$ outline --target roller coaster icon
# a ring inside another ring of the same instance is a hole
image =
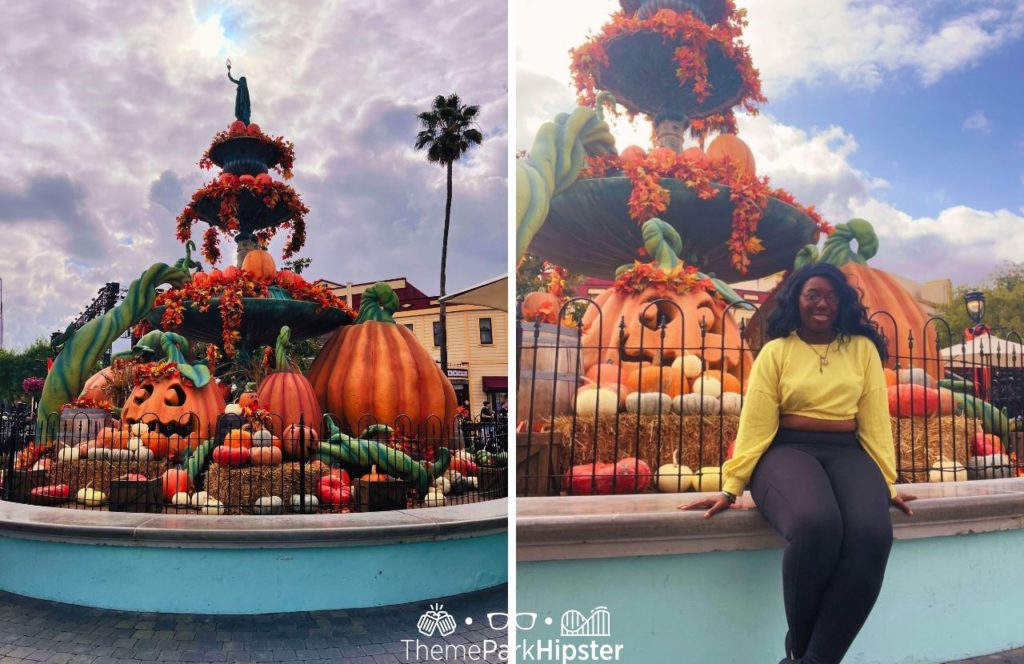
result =
[[[607,607],[599,606],[591,610],[589,617],[585,616],[579,610],[571,609],[563,613],[561,620],[561,636],[566,637],[572,636],[587,637],[611,637],[611,631],[610,624],[611,620],[610,613]]]

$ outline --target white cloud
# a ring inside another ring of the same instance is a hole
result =
[[[927,3],[906,3],[889,1],[857,2],[853,0],[747,0],[740,5],[747,7],[750,22],[745,34],[768,96],[786,94],[796,83],[813,84],[833,79],[846,86],[874,89],[888,82],[901,71],[910,71],[923,86],[932,85],[949,73],[974,65],[983,57],[1024,34],[1024,6],[1013,0],[993,0],[987,8],[979,10],[956,0],[938,0]]]
[[[992,129],[992,122],[982,110],[977,110],[964,120],[963,124],[963,128],[970,131],[978,131],[984,133],[990,133]]]
[[[414,149],[417,113],[428,109],[434,96],[457,92],[465,103],[480,105],[485,142],[456,166],[448,266],[448,290],[468,286],[505,271],[507,250],[507,10],[503,3],[439,0],[395,8],[392,3],[277,3],[266,0],[226,0],[213,8],[207,3],[128,3],[106,0],[86,4],[21,0],[4,4],[5,39],[0,94],[7,101],[0,122],[0,154],[13,155],[0,175],[0,276],[4,281],[5,345],[23,344],[67,326],[106,281],[130,282],[155,260],[171,263],[185,253],[174,237],[174,220],[195,189],[212,176],[195,165],[214,134],[232,121],[234,89],[226,78],[224,59],[232,58],[234,76],[246,76],[252,99],[252,117],[266,132],[293,140],[296,148],[295,178],[290,182],[309,207],[307,244],[301,255],[314,259],[308,276],[345,282],[404,276],[429,294],[437,293],[444,208],[445,173]],[[233,257],[233,241],[221,238],[225,261]],[[287,233],[280,233],[270,249],[278,256]],[[206,225],[193,228],[197,244]]]
[[[865,218],[873,224],[880,240],[880,250],[871,265],[919,281],[949,277],[956,284],[976,282],[1005,260],[1016,261],[1024,252],[1024,208],[1017,213],[1006,210],[984,211],[961,205],[946,206],[933,217],[913,217],[883,199],[889,184],[855,168],[850,161],[856,150],[856,138],[837,126],[810,133],[778,123],[769,114],[752,118],[740,117],[740,131],[756,156],[758,173],[771,177],[772,184],[789,190],[803,204],[816,206],[831,223],[844,222],[852,218]]]

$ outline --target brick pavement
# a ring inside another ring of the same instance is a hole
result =
[[[507,610],[507,584],[497,588],[459,596],[382,608],[241,616],[213,616],[128,612],[96,609],[43,601],[0,592],[0,663],[105,664],[124,662],[192,663],[265,662],[341,662],[347,664],[391,664],[422,661],[462,662],[461,655],[474,662],[500,662],[499,657],[473,658],[464,649],[475,645],[483,649],[486,639],[499,646],[506,644],[506,632],[491,630],[485,614]],[[456,631],[448,637],[423,637],[416,631],[417,622],[436,600],[458,621]],[[421,643],[419,660],[415,644],[408,646],[403,640]],[[447,653],[437,660],[427,648],[434,646],[434,653]],[[467,617],[474,619],[471,625],[464,623]]]
[[[1021,648],[993,654],[981,656],[947,663],[948,664],[1024,664],[1024,648]]]

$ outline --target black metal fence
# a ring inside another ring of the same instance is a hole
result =
[[[744,398],[745,381],[754,358],[766,340],[760,316],[735,315],[753,307],[740,304],[686,312],[677,301],[664,299],[647,302],[629,314],[607,319],[596,301],[579,298],[564,304],[559,321],[576,301],[591,307],[581,327],[563,327],[517,318],[517,496],[630,493],[646,491],[720,490],[720,464],[730,456]],[[890,359],[886,370],[899,482],[949,481],[1017,476],[1024,447],[1024,359],[1020,334],[970,339],[953,332],[942,318],[932,317],[919,329],[906,329],[905,319],[880,310],[871,316],[886,338]]]
[[[507,423],[504,419],[486,422],[459,419],[446,424],[436,417],[417,424],[404,416],[386,426],[370,417],[359,418],[354,436],[340,431],[329,414],[321,422],[288,424],[276,415],[222,414],[207,423],[197,413],[188,413],[168,422],[150,413],[133,422],[115,422],[105,410],[64,410],[44,427],[34,426],[23,411],[6,418],[0,428],[0,475],[3,500],[71,508],[130,512],[228,514],[331,513],[376,511],[462,504],[505,497],[508,490]]]

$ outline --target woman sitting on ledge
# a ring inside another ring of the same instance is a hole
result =
[[[837,267],[817,262],[795,271],[781,287],[778,306],[767,318],[768,339],[752,367],[732,458],[723,465],[723,495],[682,505],[681,509],[707,509],[705,519],[733,505],[748,483],[758,510],[788,542],[783,557],[784,604],[789,630],[785,638],[786,663],[833,664],[840,662],[870,613],[880,590],[892,542],[891,504],[912,515],[907,502],[916,498],[893,490],[896,472],[883,363],[887,355],[884,338],[869,320],[858,295]]]

